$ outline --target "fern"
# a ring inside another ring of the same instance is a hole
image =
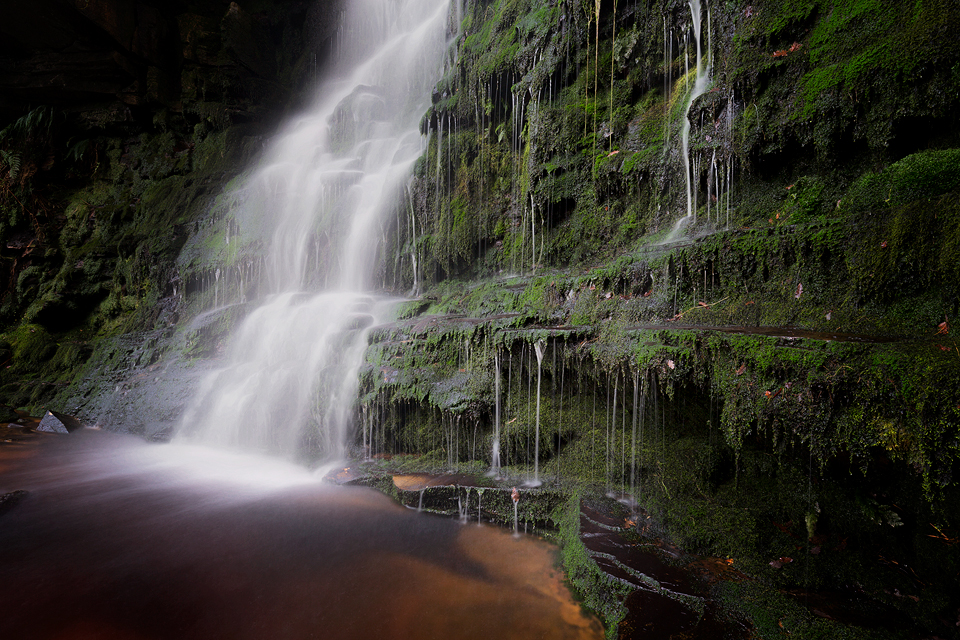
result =
[[[7,165],[9,174],[11,180],[15,180],[19,172],[21,165],[21,156],[19,152],[0,149],[0,159]]]
[[[69,163],[79,163],[90,147],[90,143],[89,139],[80,140],[74,143],[74,137],[67,141],[67,151],[64,160]]]
[[[11,145],[31,139],[35,139],[39,137],[46,137],[51,134],[58,113],[51,107],[42,106],[32,110],[0,131],[0,142],[7,142]]]

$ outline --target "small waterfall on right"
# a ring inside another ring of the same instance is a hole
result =
[[[706,54],[702,54],[701,43],[702,13],[700,0],[688,0],[688,5],[691,13],[693,37],[696,44],[696,76],[694,84],[687,99],[681,131],[681,137],[686,185],[687,207],[685,216],[678,221],[672,235],[696,220],[697,203],[694,182],[696,178],[695,169],[691,167],[689,144],[690,128],[689,113],[694,101],[706,91],[711,79],[712,59],[710,52],[710,10],[708,5],[707,12]]]

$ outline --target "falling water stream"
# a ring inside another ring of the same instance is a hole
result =
[[[696,76],[693,87],[688,96],[681,130],[682,146],[687,192],[687,207],[686,216],[677,224],[680,229],[691,221],[696,222],[696,191],[694,183],[698,171],[691,172],[691,164],[689,148],[689,137],[690,131],[689,112],[695,100],[704,93],[709,85],[712,64],[709,47],[705,56],[701,53],[701,5],[700,0],[688,0],[692,22],[692,34],[696,49]],[[709,45],[709,11],[708,7],[708,31],[707,36]]]
[[[352,0],[344,17],[345,42],[310,111],[291,121],[273,143],[260,167],[235,196],[240,204],[232,213],[242,231],[265,246],[264,299],[234,332],[225,364],[207,377],[184,416],[181,434],[191,441],[300,458],[335,460],[344,458],[353,426],[357,373],[366,345],[366,329],[384,320],[392,304],[371,293],[383,229],[397,206],[403,207],[403,189],[413,164],[424,150],[418,122],[429,105],[431,89],[438,76],[447,44],[448,0],[410,0],[400,3],[377,0]]]

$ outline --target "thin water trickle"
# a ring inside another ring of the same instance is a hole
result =
[[[328,459],[343,458],[354,426],[357,376],[369,328],[388,319],[391,302],[370,294],[380,247],[382,221],[404,205],[403,190],[414,163],[423,151],[418,122],[429,105],[432,86],[439,75],[447,38],[448,0],[359,0],[348,5],[337,63],[326,73],[313,108],[292,121],[274,141],[260,168],[242,188],[231,213],[240,232],[266,246],[265,275],[260,290],[268,293],[233,334],[224,366],[208,376],[185,414],[180,436],[219,446],[263,450],[293,458]],[[417,272],[416,221],[412,216],[414,272]]]
[[[541,389],[542,366],[545,351],[545,344],[542,339],[534,344],[537,361],[537,392],[536,405],[535,428],[534,469],[534,476],[532,480],[528,481],[528,486],[538,486],[542,484],[539,477],[539,459],[540,425]]]
[[[689,94],[684,112],[684,118],[681,131],[681,136],[687,192],[687,206],[686,217],[687,223],[696,220],[696,213],[694,184],[696,173],[691,174],[691,164],[689,148],[689,137],[690,131],[689,112],[695,100],[704,93],[709,85],[712,64],[710,54],[709,39],[706,55],[705,65],[701,49],[701,7],[700,0],[688,0],[688,5],[691,11],[693,38],[696,44],[696,78],[692,89]],[[683,227],[679,224],[675,231]],[[709,7],[708,9],[708,23],[709,21]],[[708,26],[708,39],[710,35]]]
[[[494,476],[499,475],[501,466],[500,459],[500,438],[501,416],[501,394],[500,390],[501,380],[501,368],[500,353],[498,352],[494,355],[495,371],[495,425],[494,436],[492,446],[492,459],[490,474]]]

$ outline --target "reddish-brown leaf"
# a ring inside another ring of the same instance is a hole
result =
[[[782,525],[772,520],[773,525],[783,532],[789,535],[795,535],[789,530],[793,523],[792,520],[789,521]]]

